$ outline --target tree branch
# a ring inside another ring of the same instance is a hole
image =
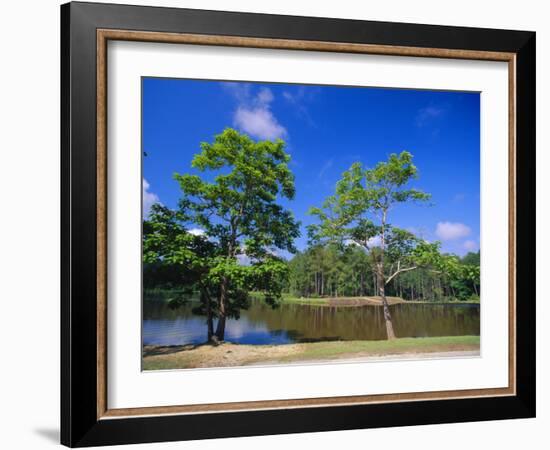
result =
[[[387,278],[385,283],[386,285],[396,276],[401,273],[413,270],[418,268],[418,266],[410,266],[412,267],[402,268],[404,269],[399,269],[390,276]]]

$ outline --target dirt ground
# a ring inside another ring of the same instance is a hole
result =
[[[382,302],[381,297],[338,297],[334,298],[329,298],[327,303],[331,306],[363,306],[368,305],[377,306],[381,306]],[[406,302],[404,300],[398,297],[385,297],[389,305],[399,304]]]
[[[143,350],[143,370],[156,370],[186,368],[228,367],[251,365],[265,365],[307,362],[320,362],[338,359],[363,360],[386,358],[410,358],[457,356],[475,356],[479,354],[479,336],[457,336],[455,337],[418,338],[407,338],[390,341],[340,341],[275,345],[243,345],[224,343],[219,345],[145,346]]]

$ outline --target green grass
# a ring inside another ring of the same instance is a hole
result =
[[[461,300],[454,298],[446,298],[434,300],[406,301],[406,303],[419,304],[480,304],[480,298],[477,296],[473,296],[466,300]]]
[[[322,342],[309,344],[304,348],[304,352],[299,355],[290,355],[283,361],[289,361],[306,359],[322,359],[343,356],[353,356],[352,354],[388,355],[395,354],[442,352],[453,351],[457,351],[479,347],[480,341],[480,336],[448,336],[444,337],[408,338],[399,338],[394,340],[364,341]]]
[[[301,297],[303,298],[296,297],[291,294],[287,293],[283,293],[281,301],[282,304],[296,304],[319,305],[328,305],[328,298],[315,298],[313,297],[309,298]],[[250,298],[257,300],[263,300],[263,294],[260,292],[250,292]]]
[[[281,304],[296,304],[320,306],[328,306],[330,302],[330,297],[297,297],[290,293],[283,293],[282,295]],[[416,304],[463,304],[479,304],[480,300],[478,296],[473,296],[467,300],[459,300],[455,298],[447,297],[435,300],[421,300],[415,301],[409,300],[405,300],[405,303]],[[259,292],[251,292],[250,295],[253,299],[259,300],[263,299],[263,294]],[[333,297],[334,303],[337,303],[339,297]],[[351,299],[355,297],[343,296],[341,298]],[[370,296],[365,296],[363,297],[356,297],[357,298],[367,298]]]
[[[282,303],[287,304],[292,304],[315,305],[320,306],[325,305],[329,305],[329,298],[318,298],[296,297],[289,294],[283,294]],[[460,300],[452,298],[448,298],[436,300],[429,300],[419,301],[405,300],[404,303],[415,304],[454,304],[458,305],[473,304],[480,304],[479,297],[466,300]],[[337,304],[338,297],[335,297],[334,299]],[[348,299],[354,297],[344,297]]]
[[[328,305],[330,301],[326,298],[319,298],[309,297],[311,298],[301,297],[301,298],[293,296],[290,294],[283,294],[282,303],[291,304],[319,305]]]

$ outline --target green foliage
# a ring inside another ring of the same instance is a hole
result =
[[[153,204],[148,219],[143,222],[143,260],[146,264],[171,272],[173,281],[177,281],[182,285],[191,285],[199,280],[208,272],[211,258],[215,256],[218,250],[213,242],[209,241],[205,236],[192,234],[187,231],[186,227],[189,217],[184,209],[174,211],[160,204]]]
[[[386,162],[380,162],[372,169],[365,169],[361,163],[355,163],[344,173],[336,186],[335,193],[327,198],[320,207],[311,208],[310,213],[318,218],[318,223],[308,227],[309,243],[316,248],[326,245],[352,246],[362,250],[364,255],[368,255],[368,264],[364,271],[376,273],[377,278],[370,285],[371,295],[378,295],[380,283],[384,292],[410,299],[440,300],[445,297],[465,299],[478,294],[479,270],[472,269],[470,255],[466,266],[456,256],[441,254],[439,242],[427,242],[409,231],[393,226],[389,221],[389,214],[398,204],[426,202],[431,198],[428,194],[409,185],[418,177],[418,171],[409,152],[405,151],[399,154],[391,154]],[[295,263],[300,269],[302,279],[307,279],[305,262]],[[332,264],[336,269],[339,264]]]
[[[296,254],[289,263],[290,277],[288,289],[291,294],[298,297],[313,297],[328,296],[332,297],[343,296],[357,296],[372,295],[372,277],[368,275],[370,268],[370,262],[369,255],[362,249],[356,246],[343,246],[331,244],[325,246],[319,245],[308,248],[305,252]]]
[[[413,201],[427,201],[430,195],[406,185],[417,176],[417,168],[412,163],[412,155],[405,151],[398,155],[392,153],[387,162],[380,162],[372,169],[364,169],[361,163],[354,163],[349,170],[344,172],[341,180],[337,182],[335,194],[327,198],[321,208],[310,208],[310,214],[317,216],[320,223],[309,227],[309,235],[312,242],[327,240],[335,241],[349,239],[368,249],[371,245],[373,238],[382,237],[390,230],[387,220],[388,211],[396,204]],[[410,241],[412,234],[401,230],[396,230],[393,239],[395,244],[400,237],[405,241]],[[378,220],[377,225],[373,220]]]
[[[196,175],[175,173],[174,177],[178,182],[184,195],[184,204],[191,212],[193,222],[205,229],[207,235],[216,239],[226,255],[230,257],[245,253],[250,257],[263,257],[268,253],[270,246],[294,252],[293,241],[299,234],[298,224],[290,211],[284,209],[277,201],[282,198],[292,199],[295,193],[294,177],[288,166],[290,157],[284,150],[283,140],[256,142],[232,129],[226,129],[223,133],[216,136],[213,143],[201,143],[201,153],[197,154],[192,161],[192,166],[202,172],[213,172],[214,180],[210,182]]]
[[[313,301],[318,298],[336,297],[377,296],[376,279],[372,276],[374,260],[368,252],[356,245],[341,246],[332,244],[317,245],[298,253],[289,261],[290,275],[289,283],[285,290],[302,302]],[[455,255],[441,255],[438,243],[429,244],[422,241],[411,254],[409,261],[418,265],[417,269],[402,273],[386,286],[386,295],[400,297],[406,300],[437,302],[457,301],[479,301],[479,268],[455,263],[458,259]],[[387,263],[386,271],[390,271],[392,263]],[[375,252],[379,249],[375,247],[371,252]],[[468,272],[472,278],[468,278]]]
[[[480,266],[480,251],[479,251],[475,253],[473,252],[468,252],[461,260],[462,263],[467,265]]]

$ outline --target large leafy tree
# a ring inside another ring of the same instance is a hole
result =
[[[172,210],[160,204],[153,204],[148,219],[143,222],[143,252],[144,268],[153,267],[157,283],[166,283],[183,289],[183,293],[170,299],[168,304],[173,308],[177,308],[198,294],[201,304],[193,310],[194,313],[206,316],[208,341],[214,336],[213,321],[217,307],[217,299],[214,294],[212,285],[209,279],[209,274],[219,253],[218,247],[204,236],[190,233],[187,228],[190,218],[185,206],[180,201],[180,208]]]
[[[410,181],[417,177],[418,171],[409,152],[404,151],[399,154],[391,154],[386,162],[380,162],[372,169],[366,168],[360,163],[354,163],[349,170],[343,173],[341,180],[337,183],[335,194],[328,197],[320,208],[311,208],[310,213],[318,217],[320,223],[309,227],[310,237],[314,240],[320,241],[324,240],[345,242],[359,246],[371,255],[378,293],[382,301],[388,339],[396,338],[386,296],[386,285],[402,273],[414,270],[422,264],[434,263],[439,255],[437,244],[429,244],[418,238],[408,231],[392,226],[389,219],[390,212],[397,204],[428,201],[430,195],[422,191],[409,187]]]
[[[152,220],[157,222],[157,232],[162,238],[153,234],[145,238],[152,243],[157,239],[164,239],[173,242],[176,250],[181,241],[180,253],[185,254],[179,260],[185,270],[193,271],[196,264],[200,266],[197,283],[201,289],[201,298],[207,318],[209,340],[224,341],[227,317],[239,317],[239,310],[248,306],[248,292],[253,289],[262,291],[268,303],[275,305],[281,296],[281,291],[288,274],[287,264],[276,255],[277,250],[295,251],[293,240],[299,236],[299,226],[291,212],[283,207],[280,202],[283,198],[292,199],[295,193],[294,177],[288,166],[290,157],[285,151],[285,143],[281,140],[256,142],[246,135],[228,128],[214,138],[213,143],[201,142],[201,152],[195,155],[191,165],[202,174],[174,174],[183,194],[178,211],[171,213],[178,215],[179,226],[176,235],[180,237],[174,241],[169,219],[154,216]],[[191,225],[202,228],[204,235],[190,238],[187,229]],[[172,263],[160,252],[153,252],[157,260]],[[217,317],[217,327],[213,330],[212,317]],[[200,249],[194,246],[200,242]]]

